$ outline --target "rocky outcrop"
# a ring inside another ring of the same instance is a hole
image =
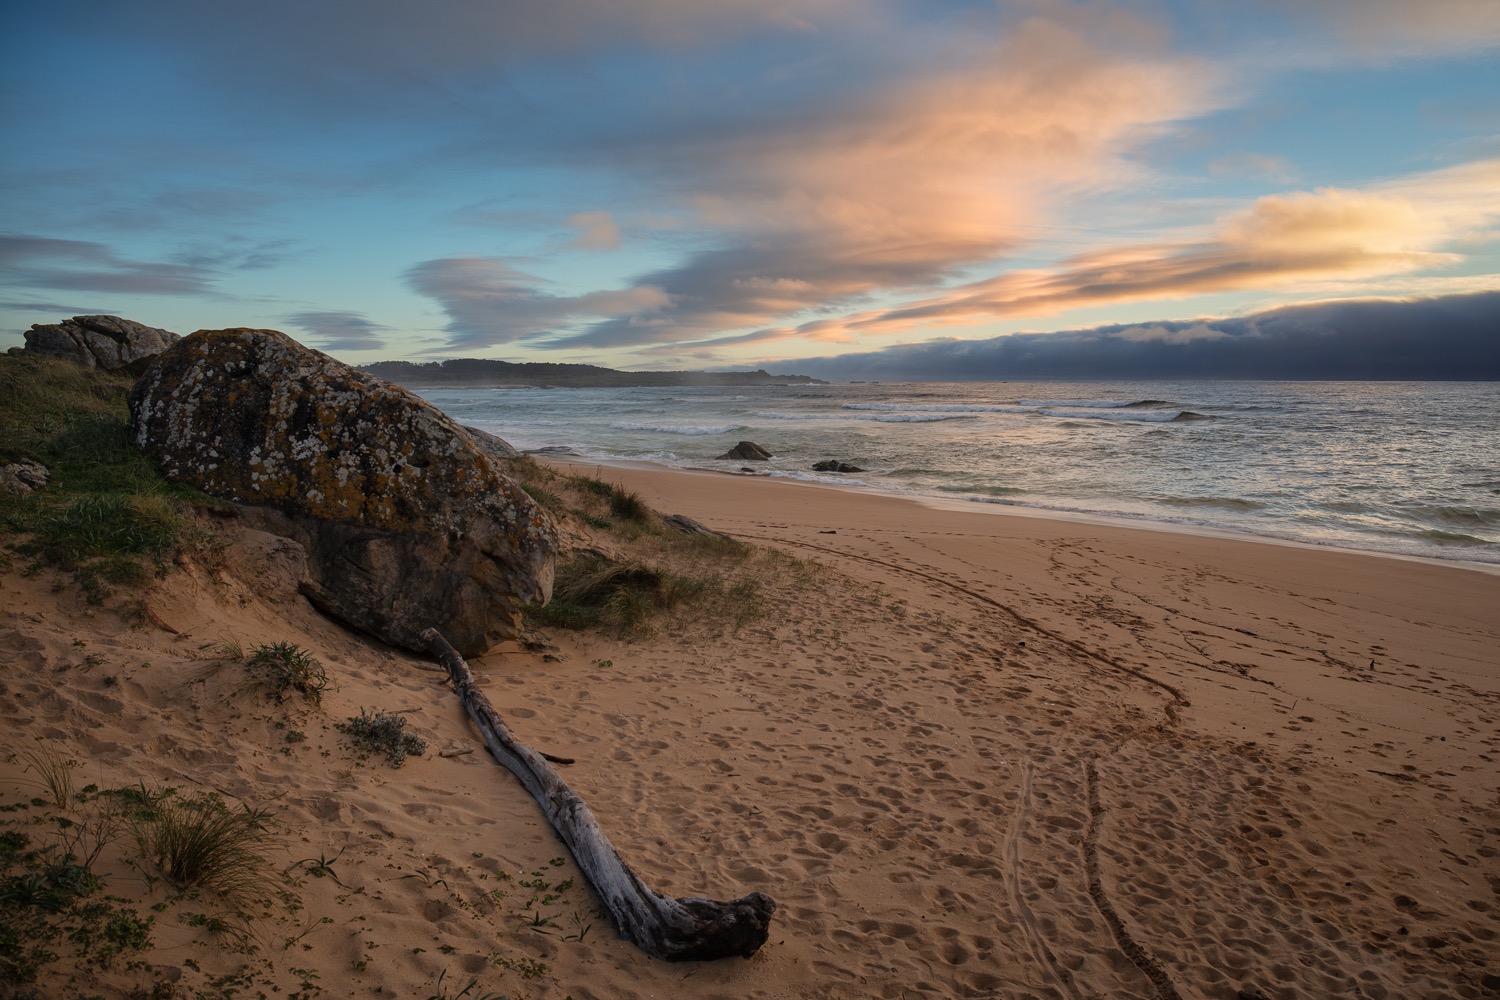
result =
[[[113,371],[134,365],[159,354],[181,339],[178,334],[113,316],[78,316],[58,324],[35,324],[24,334],[26,351],[73,361],[83,365]]]
[[[40,463],[30,459],[22,459],[17,462],[0,466],[0,495],[25,495],[44,487],[48,480],[48,470]]]
[[[478,445],[472,433],[409,392],[302,346],[276,331],[235,329],[196,332],[162,355],[140,378],[130,396],[133,441],[171,479],[188,483],[211,495],[273,512],[277,525],[303,544],[309,555],[302,591],[318,608],[338,620],[403,648],[425,650],[421,632],[433,626],[468,656],[516,634],[521,604],[550,597],[557,540],[555,524],[522,489],[498,470],[493,441]]]
[[[719,460],[758,461],[766,461],[773,457],[772,453],[753,442],[747,441],[742,441],[723,455],[719,456]]]
[[[855,473],[867,471],[860,467],[837,460],[826,460],[815,463],[812,467],[813,471],[843,473]]]

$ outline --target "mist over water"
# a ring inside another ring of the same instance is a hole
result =
[[[739,469],[746,463],[716,459],[739,440],[754,440],[776,456],[754,468],[776,476],[867,488],[884,492],[1199,526],[1334,546],[1500,564],[1500,383],[1282,382],[1026,382],[999,383],[870,383],[754,388],[524,389],[432,389],[421,394],[458,420],[500,434],[520,449],[571,448],[584,458],[645,460],[677,467]],[[811,465],[834,458],[868,470],[851,476],[814,473]]]

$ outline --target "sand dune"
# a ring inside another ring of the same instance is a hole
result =
[[[904,501],[741,477],[613,468],[606,473],[654,505],[798,557],[763,594],[766,612],[738,630],[666,623],[648,640],[552,633],[550,650],[509,645],[471,662],[494,705],[532,746],[578,758],[565,774],[642,877],[663,891],[728,898],[758,888],[779,902],[770,942],[753,959],[679,965],[651,961],[615,936],[584,887],[556,888],[576,871],[517,783],[486,758],[440,675],[414,658],[373,647],[315,615],[300,599],[270,536],[245,537],[222,568],[183,567],[145,598],[152,617],[137,628],[84,607],[47,577],[6,572],[0,626],[0,713],[8,744],[36,735],[80,759],[89,781],[210,787],[279,810],[284,864],[334,856],[339,883],[299,867],[303,909],[257,926],[261,980],[291,992],[309,970],[325,996],[456,994],[466,982],[513,996],[558,998],[1161,997],[1479,997],[1500,995],[1500,766],[1500,575],[1351,553],[990,513],[926,508]],[[337,683],[320,708],[268,702],[221,653],[223,642],[296,641],[318,654]],[[364,707],[403,711],[430,751],[399,769],[355,760],[332,725]],[[164,911],[156,966],[228,969],[243,961]],[[543,884],[559,898],[542,905],[526,882]],[[7,794],[29,780],[10,764]]]

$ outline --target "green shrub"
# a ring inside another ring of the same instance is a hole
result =
[[[395,767],[400,767],[408,756],[419,756],[426,752],[427,746],[423,740],[413,734],[405,733],[406,717],[397,714],[378,711],[372,715],[362,708],[358,717],[350,717],[347,722],[338,724],[336,728],[348,735],[357,748],[364,753],[381,753]]]

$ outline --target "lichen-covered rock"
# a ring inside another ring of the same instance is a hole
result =
[[[73,361],[85,366],[114,371],[159,354],[181,339],[178,334],[114,316],[76,316],[59,324],[34,324],[24,335],[26,351]]]
[[[309,553],[308,577],[302,591],[326,614],[405,649],[426,650],[419,633],[434,626],[467,656],[515,634],[520,604],[550,598],[557,536],[551,517],[497,468],[489,446],[481,448],[461,425],[405,390],[305,347],[276,331],[233,329],[193,333],[164,354],[140,378],[130,396],[133,441],[170,479],[190,483],[210,495],[281,512]]]
[[[22,459],[17,462],[0,466],[0,495],[25,495],[44,487],[49,479],[48,470],[40,463],[30,459]]]

